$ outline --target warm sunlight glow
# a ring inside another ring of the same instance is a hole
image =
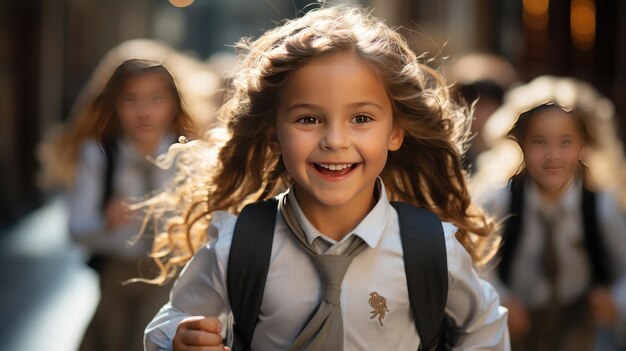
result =
[[[593,0],[572,0],[571,5],[570,21],[571,37],[574,44],[577,47],[584,50],[589,49],[595,44],[596,22],[595,4]]]
[[[549,18],[548,12],[549,4],[549,0],[523,0],[523,17],[525,25],[530,29],[539,31],[546,29],[548,24]]]
[[[195,1],[193,0],[169,0],[170,4],[171,4],[176,7],[182,8],[186,7],[190,5]]]

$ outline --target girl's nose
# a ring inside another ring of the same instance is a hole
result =
[[[151,115],[152,108],[149,102],[141,102],[143,103],[139,104],[137,111],[138,116],[143,117],[147,117]]]
[[[321,148],[327,150],[333,150],[344,149],[349,147],[349,139],[343,126],[338,125],[334,124],[329,124],[327,128],[325,129],[325,133],[320,142]]]
[[[556,160],[560,159],[560,151],[559,147],[551,146],[553,147],[548,147],[546,151],[545,158],[548,160]]]

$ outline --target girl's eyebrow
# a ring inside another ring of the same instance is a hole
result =
[[[314,104],[308,103],[295,103],[287,108],[285,112],[289,112],[296,109],[302,108],[318,110],[322,109],[318,106]]]
[[[358,108],[359,107],[371,106],[376,108],[380,110],[380,111],[384,111],[381,105],[373,101],[366,100],[368,101],[364,101],[352,103],[349,105],[352,107]]]
[[[371,106],[380,110],[380,111],[384,111],[381,105],[373,101],[361,101],[348,104],[352,108],[356,108],[368,106]],[[292,110],[300,108],[305,108],[317,110],[321,110],[321,107],[317,105],[309,103],[295,103],[287,108],[286,112],[290,112]]]

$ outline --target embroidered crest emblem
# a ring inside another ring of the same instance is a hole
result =
[[[386,316],[386,312],[390,312],[387,307],[386,300],[383,296],[381,296],[376,292],[372,292],[368,295],[370,296],[369,300],[369,304],[372,308],[370,319],[373,319],[377,317],[381,327],[383,327],[383,320]]]

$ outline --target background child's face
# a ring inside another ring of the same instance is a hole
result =
[[[557,110],[548,110],[550,111],[539,112],[535,115],[530,117],[526,134],[521,145],[523,151],[526,168],[529,174],[538,186],[546,192],[559,192],[564,190],[575,176],[579,168],[579,164],[583,143],[581,132],[573,116],[563,111]]]
[[[169,130],[175,114],[175,99],[164,79],[157,73],[146,73],[130,79],[123,85],[116,103],[116,113],[123,133],[134,141],[145,146],[153,146]]]
[[[289,173],[295,180],[299,202],[311,201],[326,206],[340,206],[349,204],[353,201],[363,201],[371,203],[375,181],[384,168],[389,150],[396,150],[401,146],[403,134],[400,128],[394,128],[392,106],[381,78],[351,52],[341,52],[330,56],[315,59],[292,73],[284,89],[280,100],[276,126],[276,139],[274,150],[282,153],[282,158]]]

